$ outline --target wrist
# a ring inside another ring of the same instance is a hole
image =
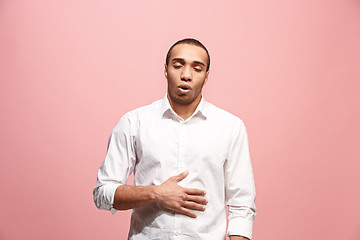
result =
[[[160,199],[160,195],[158,190],[159,186],[153,185],[155,186],[150,186],[150,199],[154,202],[159,203]]]

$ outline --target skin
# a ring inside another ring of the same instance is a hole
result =
[[[235,236],[230,236],[230,240],[250,240],[248,238],[240,236],[237,236],[233,235]]]
[[[133,186],[123,185],[118,187],[115,192],[113,207],[118,210],[125,210],[139,207],[156,202],[160,204],[164,207],[186,215],[190,217],[196,218],[197,214],[190,210],[204,211],[208,201],[203,197],[206,193],[204,190],[188,188],[184,188],[178,185],[178,183],[187,176],[189,172],[185,171],[168,179],[160,185],[156,186]]]
[[[207,55],[205,50],[198,46],[187,44],[179,44],[172,49],[169,61],[169,65],[165,65],[164,75],[168,83],[168,98],[171,106],[176,113],[185,120],[191,116],[200,102],[202,89],[208,79],[209,71],[206,71]],[[184,85],[191,89],[185,93],[178,87]]]
[[[169,61],[169,65],[165,65],[164,75],[168,83],[168,99],[172,108],[179,116],[185,120],[191,116],[200,102],[201,98],[202,89],[208,78],[209,71],[206,71],[207,55],[205,50],[200,47],[188,44],[179,44],[172,49]],[[158,203],[166,208],[196,219],[197,215],[194,211],[204,211],[208,202],[204,197],[206,192],[200,189],[184,188],[177,184],[186,177],[190,172],[186,171],[169,178],[163,183],[157,186],[135,186],[123,185],[118,187],[115,192],[113,207],[118,210],[124,210],[131,209],[154,203]],[[230,240],[242,240],[246,238],[239,236],[230,236]],[[187,88],[186,91],[180,87]]]

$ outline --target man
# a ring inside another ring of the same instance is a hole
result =
[[[136,109],[124,115],[112,132],[109,140],[107,153],[104,161],[99,170],[97,183],[93,193],[95,203],[98,208],[112,211],[133,209],[129,235],[129,239],[208,239],[212,240],[225,239],[226,225],[226,205],[228,205],[229,217],[228,234],[231,240],[240,239],[251,239],[253,221],[256,213],[254,181],[248,148],[247,134],[243,121],[205,101],[202,95],[202,88],[208,79],[210,63],[210,57],[205,47],[196,39],[183,39],[173,45],[167,55],[164,72],[168,85],[166,97],[147,106]],[[134,186],[126,185],[129,175],[134,171]]]

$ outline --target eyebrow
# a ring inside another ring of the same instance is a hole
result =
[[[171,62],[178,62],[185,63],[185,60],[182,58],[175,58],[171,60],[173,61]],[[206,66],[203,62],[199,61],[193,61],[193,63],[204,66],[205,67]]]
[[[199,65],[201,65],[205,67],[205,64],[203,62],[199,61],[195,61],[193,62]]]

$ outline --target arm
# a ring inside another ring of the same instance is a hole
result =
[[[94,202],[98,209],[111,210],[113,214],[117,211],[113,206],[114,194],[118,187],[126,184],[129,176],[135,167],[136,162],[135,145],[134,138],[132,131],[131,117],[129,114],[125,114],[118,123],[111,133],[108,143],[106,156],[99,169],[98,172],[96,185],[93,191]]]
[[[228,230],[228,235],[232,237],[231,239],[236,239],[235,237],[243,236],[243,238],[251,239],[252,235],[253,222],[256,214],[255,199],[255,186],[249,151],[248,141],[246,129],[244,123],[240,120],[234,124],[233,129],[234,134],[232,140],[229,150],[227,161],[224,167],[225,177],[225,185],[226,203],[228,206],[229,215],[228,216],[229,223]]]
[[[176,184],[188,175],[188,171],[186,171],[170,178],[162,184],[158,186],[132,186],[124,185],[120,186],[116,189],[113,207],[118,210],[123,210],[135,208],[150,204],[156,202],[160,204],[164,207],[189,216],[194,218],[198,216],[193,212],[189,210],[195,210],[204,211],[207,201],[203,196],[205,195],[205,191],[197,189],[184,188]]]
[[[189,210],[204,210],[204,205],[208,201],[202,196],[206,194],[203,190],[195,189],[182,188],[177,183],[186,177],[188,173],[187,171],[178,175],[171,177],[161,185],[157,186],[132,186],[126,185],[129,176],[135,167],[136,160],[134,136],[132,133],[132,125],[130,119],[132,117],[127,114],[122,117],[117,125],[112,132],[109,139],[107,154],[98,172],[98,176],[96,185],[93,191],[95,205],[100,209],[111,210],[113,214],[118,210],[123,210],[135,208],[156,202],[160,204],[164,207],[196,218],[196,214]]]
[[[230,240],[248,240],[250,239],[245,237],[239,236],[238,236],[232,235],[234,236],[230,236]]]

